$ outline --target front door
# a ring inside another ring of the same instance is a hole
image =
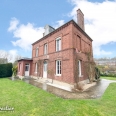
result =
[[[30,65],[29,64],[25,64],[25,76],[29,76],[29,71]]]
[[[48,62],[44,61],[43,68],[43,77],[46,78],[47,78],[47,63]]]

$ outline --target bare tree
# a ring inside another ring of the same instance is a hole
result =
[[[13,56],[9,53],[5,51],[1,50],[0,51],[0,63],[6,63],[11,61],[12,57]]]
[[[16,55],[14,59],[13,67],[14,65],[15,67],[18,63],[18,60],[22,58],[22,56],[18,55]]]

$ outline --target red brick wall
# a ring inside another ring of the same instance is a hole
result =
[[[56,53],[55,52],[55,56],[54,54],[50,54],[50,60],[48,62],[48,70],[52,70],[54,73],[53,72],[53,76],[54,74],[53,79],[69,83],[74,83],[73,72],[73,53],[72,55],[73,50],[71,49],[63,51]],[[55,71],[56,67],[56,60],[61,60],[61,76],[56,76],[56,69]],[[48,73],[48,77],[51,78],[49,74]]]
[[[30,68],[29,72],[30,76],[32,72],[32,61],[26,60],[22,60],[18,62],[18,70],[17,74],[21,76],[24,76],[25,72],[25,64],[30,64]],[[20,65],[20,66],[19,67],[19,65]],[[20,69],[19,70],[19,68],[20,68]]]
[[[86,72],[86,71],[85,67],[84,62],[87,61],[87,56],[85,54],[86,49],[87,51],[91,51],[92,53],[92,40],[91,40],[88,38],[81,32],[73,25],[73,47],[75,50],[76,52],[76,48],[78,52],[76,53],[81,61],[82,61],[82,77],[79,77],[80,82],[81,81],[87,79],[88,79]],[[75,68],[74,66],[73,68]]]
[[[46,60],[46,56],[44,54],[44,44],[47,43],[48,45],[48,70],[52,70],[53,72],[53,79],[69,83],[74,83],[75,81],[74,76],[75,64],[74,60],[75,54],[74,54],[77,47],[78,51],[81,51],[80,56],[80,60],[82,60],[82,73],[83,77],[80,77],[80,80],[84,80],[88,78],[87,77],[85,73],[84,61],[88,60],[87,59],[85,54],[84,53],[85,49],[91,49],[92,51],[92,41],[88,38],[80,31],[78,30],[76,26],[74,26],[72,22],[66,25],[65,26],[65,27],[57,29],[54,33],[47,35],[45,38],[38,42],[34,44],[33,43],[32,52],[32,56],[33,60],[32,67],[32,75],[36,76],[38,75],[34,73],[35,69],[35,63],[40,59]],[[56,60],[61,60],[62,68],[62,72],[61,76],[56,76]],[[57,52],[56,51],[56,39],[57,37],[61,37],[61,51]],[[39,56],[37,57],[35,57],[35,51],[38,46],[39,50]],[[41,76],[43,76],[43,68],[41,71]],[[48,78],[51,78],[50,74],[48,74]]]
[[[48,64],[48,70],[53,70],[54,76],[52,77],[56,80],[63,81],[69,83],[74,83],[73,72],[73,56],[72,41],[71,43],[72,39],[72,24],[68,25],[67,24],[66,28],[64,28],[55,33],[43,40],[38,43],[37,42],[34,46],[33,44],[33,65],[32,67],[33,71],[32,71],[34,76],[36,76],[36,74],[34,72],[35,67],[35,63],[40,59],[44,59],[44,55],[42,54],[44,54],[43,50],[44,52],[44,44],[47,43],[48,45],[48,53],[49,57]],[[62,68],[62,72],[61,76],[56,76],[56,60],[61,60]],[[56,39],[59,37],[61,37],[61,51],[57,52],[56,51]],[[39,48],[39,57],[35,57],[35,51],[38,46]],[[48,74],[48,77],[51,78],[50,74]],[[70,48],[72,49],[69,49]]]

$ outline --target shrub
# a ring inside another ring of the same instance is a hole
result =
[[[0,64],[0,78],[3,77],[8,77],[12,76],[12,63],[8,63],[6,64]]]
[[[97,81],[100,77],[100,71],[96,66],[95,68],[95,78]]]
[[[12,69],[13,76],[16,76],[17,75],[17,71],[18,67],[16,66],[15,65]]]

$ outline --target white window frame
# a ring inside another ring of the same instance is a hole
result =
[[[82,77],[82,61],[80,60],[78,60],[78,68],[79,74],[78,72],[79,77]]]
[[[44,55],[47,55],[48,53],[48,44],[46,44],[48,43],[44,44]]]
[[[60,51],[61,49],[61,37],[60,37],[56,39],[56,51]]]
[[[35,73],[37,73],[37,67],[38,69],[37,64],[37,63],[35,63]]]
[[[39,48],[37,46],[36,51],[36,57],[38,57]]]
[[[56,60],[56,76],[61,76],[62,71],[61,68],[62,70],[61,65],[61,60]],[[59,66],[58,64],[59,61]]]

